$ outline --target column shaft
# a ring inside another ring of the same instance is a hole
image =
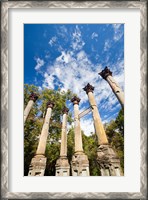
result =
[[[117,83],[112,76],[109,75],[106,79],[113,91],[120,103],[123,108],[124,106],[124,94],[120,87]]]
[[[69,176],[70,174],[70,168],[67,157],[67,116],[69,109],[65,107],[64,106],[63,113],[63,120],[62,127],[61,142],[60,157],[57,159],[55,167],[56,167],[56,176]]]
[[[112,73],[108,67],[106,66],[99,74],[100,76],[108,82],[113,91],[115,95],[119,101],[122,107],[123,109],[124,107],[124,94],[120,87],[117,83],[112,76]]]
[[[116,168],[119,169],[120,167],[120,163],[119,159],[113,149],[109,146],[107,137],[100,117],[95,99],[93,93],[94,87],[88,83],[83,89],[85,90],[88,95],[89,101],[92,108],[93,117],[94,121],[95,130],[98,138],[98,143],[97,156],[97,160],[101,173],[102,176],[113,176],[115,175],[115,170]],[[118,170],[116,170],[117,171],[116,174],[120,171]]]
[[[43,155],[45,154],[46,144],[47,139],[48,135],[49,124],[50,122],[51,114],[52,110],[49,106],[49,108],[47,108],[47,110],[44,123],[42,129],[39,141],[38,147],[36,153],[36,155]]]
[[[89,176],[89,163],[87,155],[86,156],[83,150],[82,141],[82,137],[80,125],[79,114],[79,107],[78,107],[80,100],[78,97],[74,96],[71,100],[74,106],[74,123],[75,123],[74,127],[75,139],[75,152],[72,158],[71,167],[72,165],[72,176]]]
[[[24,124],[26,120],[30,112],[30,111],[34,104],[34,101],[33,100],[29,100],[29,101],[24,111]]]
[[[78,115],[79,117],[79,111],[78,104],[74,104],[74,122],[75,126],[74,124],[75,139],[75,152],[83,152],[82,141],[82,137],[80,125],[80,121]]]
[[[61,139],[61,143],[60,156],[67,156],[67,114],[65,113],[64,112],[63,117],[62,130]]]
[[[98,143],[99,145],[104,144],[108,144],[108,140],[106,134],[102,123],[101,120],[98,110],[96,102],[94,96],[92,92],[88,92],[88,96],[90,104],[92,107],[93,108],[92,111],[94,122],[94,123],[96,134],[98,138]]]

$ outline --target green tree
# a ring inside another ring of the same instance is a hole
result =
[[[93,133],[92,132],[90,136],[86,136],[82,130],[82,134],[83,146],[85,154],[88,156],[89,164],[90,175],[93,176],[100,176],[100,170],[99,170],[96,158],[97,156],[97,146],[98,148],[97,141],[97,136]]]
[[[105,129],[106,133],[108,137],[109,142],[115,150],[117,153],[119,157],[122,170],[124,173],[124,111],[122,108],[119,113],[116,119],[111,121],[109,124],[106,124]]]

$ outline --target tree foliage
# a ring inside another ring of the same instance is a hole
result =
[[[117,120],[112,120],[110,123],[105,126],[106,133],[108,137],[109,142],[115,150],[117,153],[120,159],[120,162],[123,173],[124,171],[124,111],[125,110],[121,109],[116,119]]]

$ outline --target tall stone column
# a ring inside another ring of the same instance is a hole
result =
[[[24,111],[24,124],[29,114],[32,107],[33,107],[34,103],[38,98],[38,96],[34,93],[33,94],[33,91],[29,97],[30,100],[29,101]]]
[[[46,162],[47,158],[45,157],[45,153],[46,145],[48,134],[50,120],[52,111],[54,104],[52,101],[49,101],[47,104],[47,109],[44,122],[41,133],[38,146],[37,149],[35,157],[32,159],[31,164],[29,169],[29,173],[28,176],[44,176],[44,174],[46,166]]]
[[[119,159],[114,151],[108,143],[108,140],[102,123],[97,106],[93,93],[94,89],[94,87],[88,83],[83,89],[87,93],[92,110],[93,117],[95,130],[98,140],[97,160],[101,173],[102,176],[114,176],[119,175],[120,169],[120,163]]]
[[[62,126],[61,141],[60,156],[56,163],[56,176],[69,176],[70,174],[70,168],[67,157],[67,117],[69,109],[65,107],[64,106],[63,113],[63,121]]]
[[[82,137],[80,124],[79,115],[79,107],[78,107],[80,100],[78,97],[74,96],[71,100],[74,106],[74,125],[75,143],[75,152],[72,158],[72,176],[89,176],[89,163],[87,155],[86,156],[83,150],[82,141]]]
[[[92,111],[94,123],[95,131],[98,139],[98,143],[99,145],[108,144],[108,140],[106,134],[102,123],[101,120],[98,110],[96,102],[93,94],[94,88],[93,86],[88,83],[83,89],[84,89],[84,92],[85,90],[87,94],[89,99],[90,104],[92,108]]]
[[[108,82],[112,90],[116,96],[120,103],[122,107],[123,109],[124,107],[124,94],[122,90],[118,84],[114,79],[112,76],[112,73],[108,67],[104,67],[106,68],[100,72],[99,75]]]

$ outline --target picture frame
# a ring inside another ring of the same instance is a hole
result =
[[[146,44],[147,30],[146,16],[147,10],[147,5],[146,1],[139,2],[135,1],[113,1],[115,2],[109,1],[48,1],[3,1],[1,4],[1,11],[2,9],[1,18],[2,18],[1,25],[1,34],[2,38],[1,45],[1,74],[2,80],[1,85],[1,109],[2,113],[1,118],[1,145],[2,149],[1,170],[1,198],[4,199],[42,199],[73,199],[77,198],[90,199],[115,199],[119,198],[126,199],[147,199],[147,162],[146,158],[147,152],[147,93],[147,48]],[[45,192],[43,193],[39,192],[33,193],[35,192],[9,192],[8,184],[9,180],[9,174],[8,172],[10,167],[8,160],[9,136],[8,138],[9,124],[8,119],[11,120],[9,116],[8,105],[11,101],[8,97],[10,92],[9,89],[9,79],[8,75],[9,63],[9,50],[8,35],[10,35],[8,28],[9,16],[9,10],[14,8],[17,9],[23,9],[36,8],[40,9],[49,8],[49,9],[56,8],[64,9],[77,8],[75,9],[83,8],[87,8],[91,9],[96,8],[104,8],[109,9],[113,8],[120,9],[124,8],[133,10],[135,8],[140,9],[140,48],[141,64],[140,71],[141,69],[140,104],[140,144],[141,163],[140,166],[140,192],[87,192]]]

